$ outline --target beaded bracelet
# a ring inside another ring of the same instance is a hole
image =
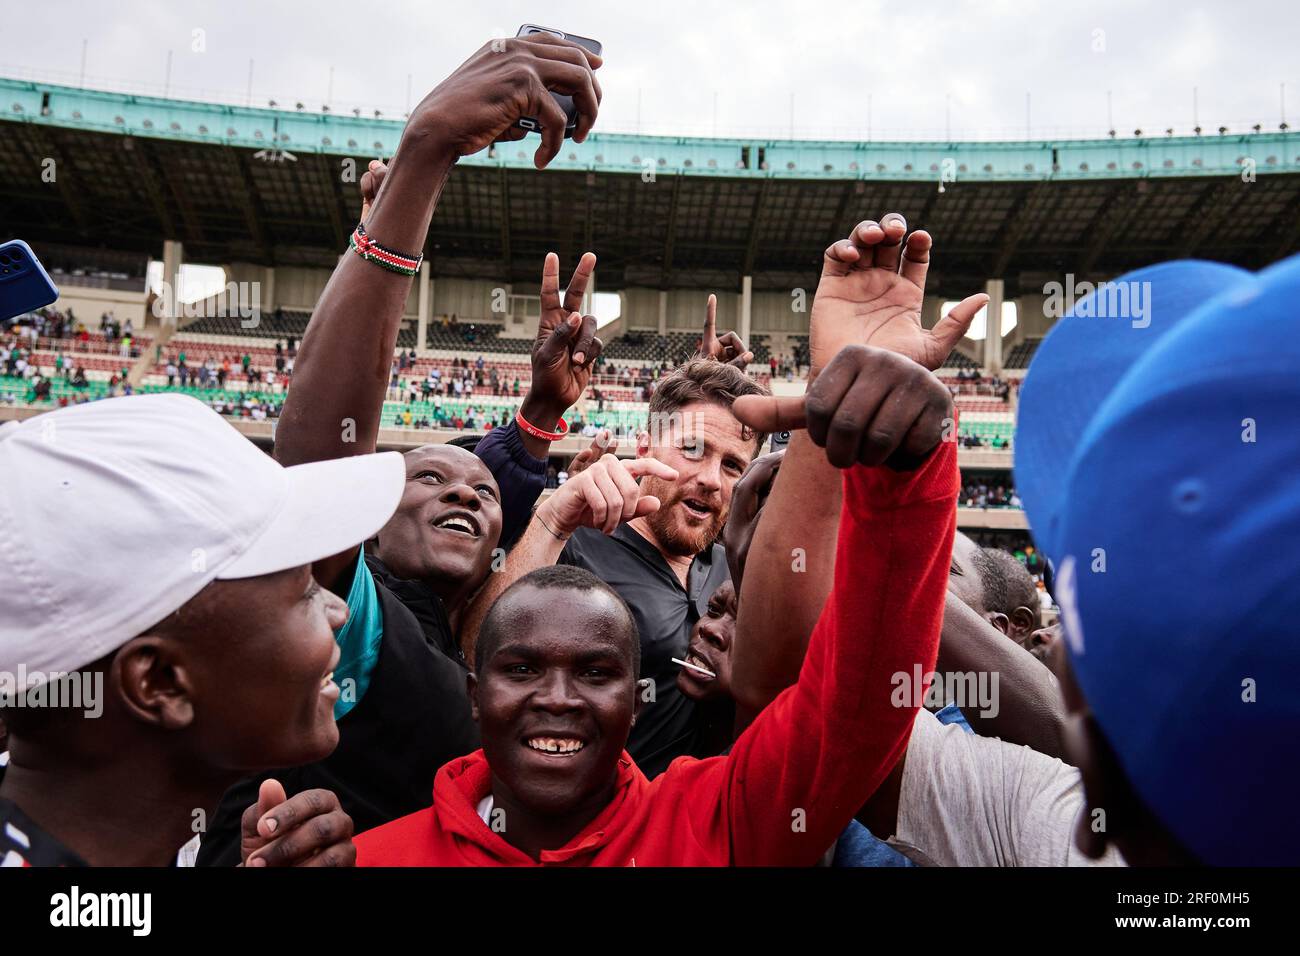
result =
[[[408,276],[416,275],[423,260],[423,254],[412,257],[386,247],[376,242],[368,236],[362,224],[358,224],[349,240],[350,247],[364,259],[371,261],[391,271]]]

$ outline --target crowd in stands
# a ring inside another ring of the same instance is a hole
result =
[[[27,343],[30,348],[53,348],[86,352],[92,350],[92,332],[84,323],[77,319],[71,306],[65,311],[50,306],[6,320],[0,328]],[[100,343],[124,358],[138,358],[140,353],[133,322],[129,317],[124,321],[119,321],[111,309],[102,314],[98,327]]]
[[[242,380],[248,388],[274,393],[286,390],[291,379],[296,351],[294,340],[290,339],[288,345],[278,339],[275,344],[275,356],[272,366],[260,368],[254,363],[251,353],[247,351],[221,355],[220,360],[212,354],[206,354],[196,359],[187,352],[187,345],[182,345],[164,358],[164,371],[168,386],[225,389],[229,381]]]
[[[988,396],[1005,401],[1010,397],[1013,383],[998,376],[985,376],[978,369],[962,367],[949,382],[949,390],[955,398],[963,395],[980,396]]]
[[[1008,437],[1001,435],[995,435],[991,437],[984,437],[977,433],[962,428],[960,442],[963,448],[981,448],[986,447],[996,450],[1005,450],[1011,446],[1011,441]]]
[[[0,343],[0,374],[11,383],[24,386],[16,391],[6,388],[0,389],[0,400],[13,404],[21,399],[24,403],[33,404],[54,401],[61,407],[71,404],[79,404],[101,397],[133,394],[133,388],[127,380],[129,370],[125,365],[113,370],[104,383],[92,383],[83,364],[67,352],[59,349],[52,358],[36,354],[36,350],[23,346],[21,335],[12,335]],[[44,360],[49,362],[48,368],[43,365]]]
[[[1010,476],[1006,472],[1002,476],[968,473],[963,476],[965,480],[960,497],[960,504],[970,508],[1023,508],[1022,503],[1014,488],[1008,485],[1007,480]]]
[[[388,399],[403,405],[392,413],[391,424],[418,429],[482,430],[509,418],[503,408],[485,409],[469,404],[476,398],[520,399],[529,385],[517,362],[504,368],[499,361],[488,362],[483,354],[439,359],[421,358],[414,347],[399,347],[391,368]],[[165,376],[167,388],[193,393],[247,390],[257,394],[253,403],[273,417],[292,379],[298,341],[306,319],[277,308],[256,325],[260,335],[279,328],[295,328],[300,333],[275,338],[273,358],[225,345],[210,346],[200,339],[189,339],[156,354],[156,375]],[[607,428],[624,435],[636,430],[625,415],[606,415],[607,405],[649,402],[658,382],[699,351],[700,336],[677,332],[665,337],[632,330],[612,342],[591,376],[587,410],[569,423],[574,430]],[[89,331],[71,315],[46,308],[13,326],[14,338],[61,340],[66,349],[85,351],[91,347]],[[767,370],[758,380],[802,378],[809,366],[808,336],[792,336],[792,353],[764,353]],[[969,368],[947,381],[953,396],[984,396],[1006,400],[1011,384]],[[457,346],[467,351],[487,333],[493,338],[498,327],[464,323],[452,314],[437,318],[431,328],[455,337]],[[124,343],[127,355],[138,359],[140,352],[130,318],[120,324],[109,311],[100,318],[100,341],[111,350]],[[5,375],[37,378],[27,400],[41,403],[49,393],[21,350],[14,353],[13,369],[6,364]],[[68,397],[73,402],[131,393],[126,365],[111,372],[106,389]],[[963,430],[963,447],[1010,448],[1009,438],[985,437]],[[55,360],[54,375],[74,384],[85,381],[84,369],[69,374],[66,353]],[[238,416],[245,401],[214,393],[205,400]],[[658,360],[616,364],[611,356],[670,356]],[[202,320],[185,331],[205,331]],[[443,408],[443,400],[455,401],[457,406]]]
[[[208,404],[217,413],[226,417],[248,419],[254,421],[264,421],[278,418],[282,403],[273,401],[267,396],[245,393],[244,397],[215,398],[209,399]]]

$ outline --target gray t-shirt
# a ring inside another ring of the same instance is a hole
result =
[[[1126,864],[1112,845],[1100,860],[1089,859],[1076,848],[1073,837],[1076,820],[1085,807],[1080,771],[1055,758],[999,739],[967,733],[959,726],[941,724],[930,712],[919,710],[908,747],[901,788],[896,835],[888,843],[921,865],[970,866],[1122,866]]]

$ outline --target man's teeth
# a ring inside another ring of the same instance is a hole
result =
[[[474,526],[467,520],[461,517],[453,516],[444,519],[436,523],[436,527],[444,529],[453,530],[472,535],[477,535]]]
[[[565,738],[536,737],[530,739],[526,742],[530,748],[547,753],[570,754],[575,753],[584,747],[584,743],[580,740]]]
[[[707,661],[696,654],[692,653],[687,655],[686,662],[711,674],[712,670]]]
[[[321,683],[321,687],[325,688],[329,686],[333,679],[334,672],[332,669],[323,679]]]

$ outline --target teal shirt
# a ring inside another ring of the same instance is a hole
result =
[[[354,574],[346,599],[349,610],[347,622],[334,633],[341,652],[339,664],[335,668],[334,679],[342,691],[334,709],[335,720],[343,718],[361,699],[367,689],[379,656],[383,632],[383,617],[374,579],[360,551],[355,562]]]

